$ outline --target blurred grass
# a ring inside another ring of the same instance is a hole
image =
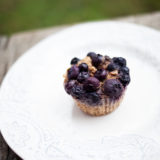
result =
[[[11,34],[15,32],[46,27],[63,24],[66,24],[78,22],[94,20],[104,19],[133,14],[142,13],[160,10],[160,0],[0,0],[0,34]]]

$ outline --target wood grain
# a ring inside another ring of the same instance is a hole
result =
[[[59,26],[57,27],[49,28],[45,29],[32,31],[20,33],[15,34],[10,37],[4,36],[0,36],[0,85],[8,70],[12,65],[23,53],[41,40],[52,34],[54,34],[70,26]],[[125,22],[130,22],[144,25],[160,30],[160,12],[154,12],[156,13],[152,13],[141,15],[132,16],[119,18],[114,20]],[[0,135],[0,160],[21,160],[21,158],[16,155],[8,146],[3,138],[1,134]]]

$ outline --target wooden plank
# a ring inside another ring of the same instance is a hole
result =
[[[153,12],[153,13],[138,15],[125,17],[116,19],[117,20],[123,22],[130,22],[132,23],[144,25],[155,29],[160,30],[160,12]]]

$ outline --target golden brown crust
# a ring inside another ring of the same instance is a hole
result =
[[[80,109],[84,112],[90,115],[95,116],[100,116],[105,115],[114,111],[120,104],[123,98],[123,94],[119,99],[115,100],[111,100],[110,98],[106,98],[104,103],[102,105],[96,106],[90,106],[84,103],[80,102],[80,101],[75,99],[75,102]]]
[[[113,70],[115,71],[111,71],[110,74],[114,76],[117,76],[118,74],[118,70]]]
[[[118,70],[114,70],[114,71],[108,73],[107,78],[108,79],[118,79]]]

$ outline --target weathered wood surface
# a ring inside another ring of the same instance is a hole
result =
[[[56,27],[44,29],[32,31],[20,33],[15,34],[10,37],[4,36],[0,36],[0,83],[2,82],[3,78],[12,64],[27,50],[41,40],[48,36],[48,35],[56,33],[68,27],[69,26],[60,26]],[[115,20],[127,22],[131,22],[144,25],[160,30],[160,12],[156,12],[154,13],[132,16],[121,18]],[[8,146],[4,140],[1,134],[0,135],[0,160],[21,160]]]

